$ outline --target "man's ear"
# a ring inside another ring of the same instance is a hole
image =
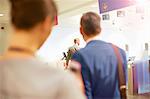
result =
[[[82,36],[83,34],[83,29],[80,25],[80,32]]]
[[[41,26],[40,29],[39,34],[39,38],[41,38],[40,41],[40,46],[44,43],[51,33],[52,28],[53,26],[53,22],[51,20],[50,16],[47,16],[43,22],[42,22],[40,26]]]
[[[43,32],[51,32],[53,25],[53,23],[50,17],[51,16],[47,16],[44,21],[43,24]]]
[[[85,35],[82,25],[80,28],[80,32],[84,40],[85,40]]]
[[[82,25],[80,28],[80,32],[83,37],[86,35],[84,31]]]

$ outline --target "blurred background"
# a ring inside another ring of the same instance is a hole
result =
[[[54,28],[50,36],[42,47],[37,53],[37,56],[45,61],[50,62],[50,61],[59,60],[63,57],[63,52],[67,52],[69,46],[73,45],[73,39],[78,37],[81,41],[81,47],[85,47],[85,43],[82,38],[79,31],[80,24],[80,18],[82,14],[88,11],[92,11],[97,13],[101,15],[102,21],[101,25],[102,27],[102,32],[99,38],[105,41],[113,43],[119,46],[125,50],[126,50],[128,57],[136,57],[136,59],[140,59],[146,55],[150,55],[150,49],[146,48],[148,49],[145,52],[146,46],[150,48],[150,9],[149,4],[150,6],[150,1],[148,0],[137,0],[137,3],[134,5],[115,10],[107,12],[100,14],[99,4],[98,0],[54,0],[56,3],[58,7],[59,12],[58,13],[58,23]],[[1,26],[0,33],[1,31],[0,37],[2,37],[2,33],[4,35],[11,32],[7,32],[10,30],[9,25],[9,5],[7,0],[0,0],[0,28]],[[6,44],[2,43],[4,39],[0,39],[0,43],[1,45],[5,45]],[[4,46],[0,48],[2,51],[4,47]],[[3,29],[1,28],[4,27]]]

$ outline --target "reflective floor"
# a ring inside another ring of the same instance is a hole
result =
[[[150,99],[150,93],[146,94],[140,95],[128,95],[128,99]]]

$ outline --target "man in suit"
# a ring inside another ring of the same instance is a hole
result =
[[[78,50],[72,57],[71,66],[72,68],[74,64],[75,65],[79,67],[80,64],[81,68],[81,71],[84,84],[85,88],[85,93],[88,99],[120,99],[119,85],[118,74],[118,70],[117,65],[118,67],[118,61],[113,48],[111,44],[98,39],[98,35],[101,33],[101,29],[100,22],[101,21],[100,16],[95,13],[91,12],[86,12],[88,13],[83,14],[80,24],[81,25],[80,30],[81,34],[86,42],[87,44],[85,47],[85,48]],[[119,50],[121,59],[123,64],[123,69],[124,73],[126,73],[127,65],[126,57],[125,53],[122,49],[118,48]]]

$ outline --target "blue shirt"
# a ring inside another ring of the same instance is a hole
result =
[[[72,58],[72,60],[74,60],[80,63],[81,65],[81,71],[85,88],[85,93],[88,99],[120,99],[119,85],[118,82],[118,71],[117,67],[118,65],[117,58],[115,54],[111,44],[103,41],[97,40],[93,40],[88,43],[85,48],[81,49],[74,54]],[[126,73],[127,65],[126,57],[125,52],[121,49],[119,48],[120,53],[122,60],[124,72]]]

